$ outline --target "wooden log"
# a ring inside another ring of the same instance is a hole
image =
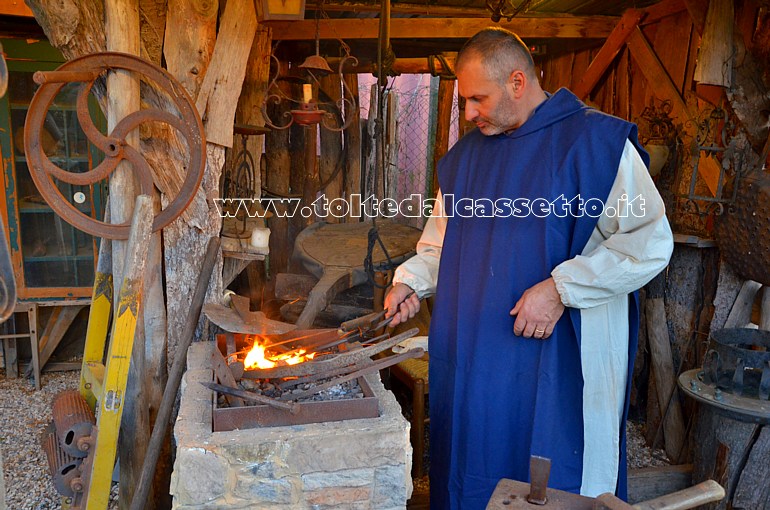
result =
[[[699,83],[730,87],[731,83],[734,52],[733,39],[734,15],[734,0],[710,0],[699,53],[698,63],[695,69],[694,80]]]
[[[675,380],[676,376],[674,368],[663,296],[664,275],[659,275],[647,287],[646,311],[648,339],[656,382],[658,400],[663,418],[664,436],[665,449],[669,459],[676,463],[684,451],[685,435],[685,428]]]
[[[344,185],[344,167],[342,139],[342,132],[326,129],[322,126],[320,130],[320,143],[319,172],[320,182],[323,187],[321,191],[329,201],[342,197]],[[323,101],[329,101],[336,104],[341,98],[342,87],[339,75],[335,74],[330,74],[320,79],[319,96]],[[324,220],[330,223],[340,223],[340,211],[330,210],[328,217]],[[343,112],[333,107],[337,121],[341,126]]]
[[[433,190],[439,190],[437,170],[438,161],[445,155],[448,149],[451,120],[452,107],[454,95],[455,80],[443,79],[439,79],[438,98],[438,109],[436,119],[436,123],[435,142],[433,154],[432,170],[433,180]]]
[[[586,99],[606,70],[611,64],[630,36],[636,29],[638,24],[645,15],[644,11],[633,9],[629,9],[623,15],[609,36],[594,60],[591,63],[587,71],[582,77],[574,89],[574,92],[577,97],[582,99]]]
[[[237,105],[237,99],[240,95],[246,71],[246,67],[257,27],[256,13],[253,0],[229,0],[220,21],[220,27],[210,64],[201,85],[196,101],[196,106],[205,126],[207,142],[228,147],[232,147],[233,127]]]
[[[164,52],[168,71],[180,81],[192,97],[196,97],[203,77],[206,73],[213,53],[216,36],[216,27],[219,1],[201,0],[168,0],[168,10],[165,39]]]
[[[482,29],[491,26],[499,26],[515,32],[522,38],[585,38],[603,39],[608,37],[617,22],[617,18],[608,16],[556,17],[551,18],[519,16],[509,22],[504,20],[497,24],[485,19],[461,18],[423,18],[419,19],[395,18],[390,21],[390,39],[467,39]],[[378,19],[347,19],[321,19],[318,25],[320,39],[375,39],[378,32]],[[265,21],[273,30],[273,39],[278,40],[314,40],[316,31],[316,20],[301,20],[297,21]]]
[[[133,493],[149,436],[149,414],[144,398],[146,394],[145,365],[145,352],[143,348],[136,348],[131,350],[131,362],[125,394],[125,402],[118,449],[120,459],[120,479],[121,493],[130,497]],[[138,0],[106,0],[105,5],[105,29],[107,50],[136,55],[140,53]],[[140,101],[139,78],[125,71],[113,71],[107,75],[107,116],[108,132],[112,131],[124,117],[139,110],[141,106]],[[130,222],[138,189],[130,163],[122,161],[111,176],[109,181],[111,222],[115,224]],[[127,242],[117,240],[112,242],[113,273],[116,286],[114,297],[117,311],[121,293],[121,285],[124,281],[124,266],[129,267],[126,250]],[[135,130],[126,136],[126,142],[133,147],[139,147],[139,134]],[[144,270],[146,247],[144,245],[141,260],[136,262]],[[142,202],[149,201],[149,211],[152,216],[151,198],[145,197]],[[128,504],[124,503],[119,506],[123,510],[128,508]]]
[[[361,173],[362,154],[361,153],[361,144],[362,138],[359,109],[359,93],[358,74],[344,74],[345,85],[346,84],[353,96],[354,105],[346,104],[345,119],[352,119],[350,124],[343,134],[343,138],[346,155],[346,171],[344,179],[344,194],[349,200],[352,194],[361,194],[362,190]],[[354,217],[351,209],[347,222],[356,222],[361,219]]]
[[[720,502],[699,507],[708,510],[725,510],[730,508],[763,509],[769,504],[767,479],[770,475],[770,441],[768,437],[768,426],[740,421],[717,413],[712,406],[700,405],[693,440],[694,449],[693,482],[697,483],[709,479],[715,480],[724,487],[727,497]]]
[[[735,492],[732,501],[733,508],[740,509],[740,508],[753,509],[767,508],[770,503],[770,483],[768,483],[768,475],[770,475],[770,426],[763,426],[751,448],[744,468],[741,472],[735,488]]]
[[[162,398],[162,391],[167,381],[167,321],[163,280],[163,253],[161,232],[156,232],[151,235],[144,275],[144,303],[138,328],[144,340],[145,360],[145,402],[148,412],[148,426],[150,430],[155,421]],[[170,444],[165,444],[163,459],[153,485],[153,505],[161,508],[171,503],[167,488],[169,484],[172,470]],[[156,216],[161,210],[161,196],[156,190],[153,197],[153,211]],[[136,349],[143,347],[139,344]]]
[[[744,281],[732,307],[724,325],[725,328],[741,328],[746,326],[751,320],[752,307],[757,293],[762,286],[760,283],[749,280]]]

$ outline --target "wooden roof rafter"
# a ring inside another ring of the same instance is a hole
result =
[[[390,23],[390,39],[467,39],[482,29],[491,26],[498,26],[511,30],[523,38],[586,38],[605,39],[610,35],[619,18],[612,16],[519,16],[508,22],[493,23],[490,19],[476,18],[393,18]],[[372,39],[374,34],[378,33],[379,20],[374,18],[364,19],[325,19],[319,21],[319,39]],[[313,40],[315,36],[316,20],[300,20],[298,21],[265,21],[264,25],[272,29],[273,40]]]

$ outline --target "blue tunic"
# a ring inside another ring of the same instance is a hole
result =
[[[553,459],[549,487],[577,493],[581,488],[583,447],[582,392],[579,309],[566,310],[548,340],[527,339],[513,335],[514,318],[508,312],[526,289],[546,279],[557,265],[581,253],[597,223],[597,210],[580,216],[579,200],[572,200],[569,214],[544,214],[544,201],[579,198],[607,201],[627,138],[646,156],[637,143],[635,125],[589,108],[563,88],[543,102],[526,123],[512,133],[486,137],[477,130],[465,135],[439,163],[438,175],[447,210],[456,212],[448,221],[443,245],[430,336],[431,509],[484,509],[500,478],[529,481],[529,455],[539,455]],[[629,388],[636,341],[638,306],[631,295],[629,363]],[[622,436],[618,494],[625,497],[625,440]],[[475,199],[472,216],[467,199]],[[529,199],[528,206],[518,199]]]

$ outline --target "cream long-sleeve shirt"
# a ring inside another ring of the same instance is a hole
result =
[[[584,443],[582,495],[594,496],[615,490],[619,459],[619,431],[624,403],[628,369],[628,323],[617,318],[628,317],[628,294],[640,288],[666,267],[673,249],[673,238],[665,213],[664,205],[641,158],[631,142],[626,141],[616,177],[607,201],[607,206],[622,203],[625,195],[628,201],[640,196],[633,209],[644,214],[608,214],[608,209],[599,217],[595,229],[581,254],[556,266],[551,273],[563,304],[568,307],[581,309],[581,360],[583,376]],[[394,281],[409,285],[421,298],[435,293],[442,246],[447,224],[443,211],[443,201],[440,194],[436,206],[426,224],[414,256],[402,264],[395,272]],[[521,296],[511,296],[511,309]]]

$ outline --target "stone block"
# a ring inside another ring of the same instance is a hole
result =
[[[375,508],[386,508],[399,506],[404,507],[412,491],[412,481],[409,471],[409,467],[404,465],[393,465],[391,466],[383,466],[376,469],[375,474],[373,501]]]
[[[311,491],[304,492],[305,501],[311,506],[316,505],[323,507],[336,508],[356,502],[369,502],[371,494],[371,487],[332,487]]]
[[[199,505],[213,501],[221,497],[225,494],[228,475],[228,467],[226,462],[214,453],[201,448],[178,448],[171,481],[170,492],[175,501],[175,505]]]
[[[285,479],[262,479],[251,476],[245,476],[242,469],[236,476],[235,485],[233,491],[233,495],[238,498],[242,498],[251,501],[286,506],[299,500],[299,490],[295,490],[294,484],[290,481]]]
[[[304,491],[310,491],[318,489],[334,487],[359,487],[371,485],[374,480],[375,469],[366,468],[364,469],[351,469],[332,472],[324,472],[308,473],[301,476]]]

